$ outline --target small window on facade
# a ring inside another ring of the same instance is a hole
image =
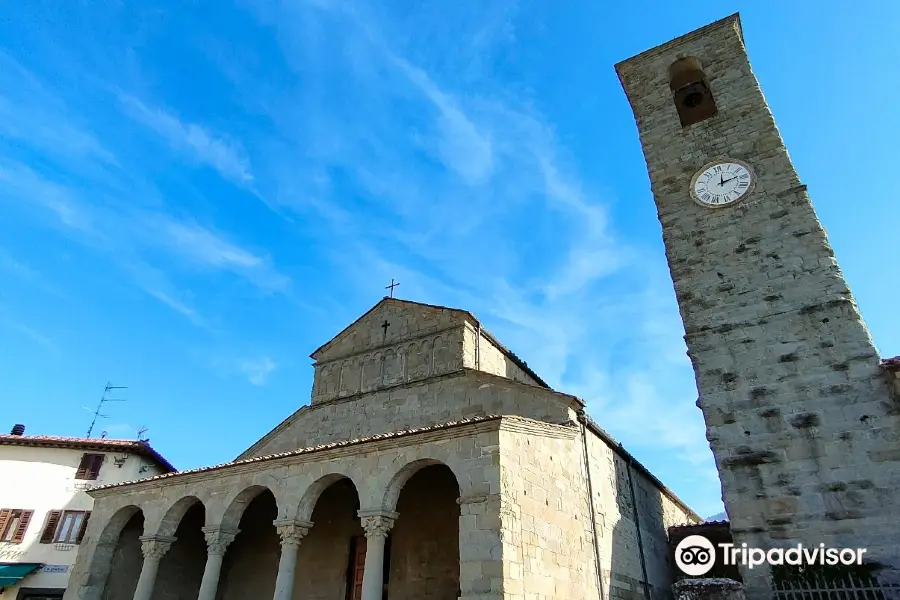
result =
[[[4,542],[17,544],[22,542],[34,511],[21,509],[0,509],[0,542]]]
[[[90,515],[89,511],[63,511],[59,519],[59,523],[56,529],[56,534],[54,540],[55,543],[71,544],[79,544],[86,528],[87,521]]]
[[[75,478],[81,480],[97,480],[101,466],[104,460],[104,454],[99,454],[85,453],[82,457],[78,468],[76,472]]]

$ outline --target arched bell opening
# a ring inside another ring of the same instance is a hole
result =
[[[717,106],[707,77],[699,60],[694,57],[683,57],[675,61],[669,68],[669,84],[673,94],[674,103],[682,126],[686,127],[707,119],[717,114]]]

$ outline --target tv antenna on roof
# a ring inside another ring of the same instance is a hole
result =
[[[107,382],[100,400],[96,408],[93,412],[93,419],[87,433],[87,438],[91,438],[92,433],[98,419],[99,418],[106,418],[109,416],[101,413],[102,406],[107,402],[124,402],[126,399],[118,398],[110,398],[107,396],[110,391],[116,389],[127,389],[127,386],[113,386],[111,382]]]

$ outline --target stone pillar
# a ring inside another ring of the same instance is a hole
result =
[[[515,539],[511,537],[513,531],[504,531],[501,516],[501,499],[499,494],[463,496],[456,501],[460,506],[459,529],[460,598],[475,600],[500,599],[504,597],[504,553],[512,559],[516,556]],[[520,578],[506,582],[514,594],[524,594],[523,580]]]
[[[203,527],[202,531],[204,532],[207,544],[207,559],[197,600],[215,600],[223,559],[228,546],[234,539],[239,530],[228,530],[217,527]]]
[[[361,519],[367,540],[362,587],[362,600],[382,600],[383,594],[384,551],[386,538],[398,515],[394,512],[381,510],[361,510],[357,513]]]
[[[162,558],[176,540],[174,537],[156,536],[143,536],[139,538],[142,544],[143,561],[140,576],[134,593],[133,600],[150,600],[152,595],[160,562]]]
[[[300,542],[308,533],[314,523],[292,520],[276,520],[274,524],[281,538],[281,553],[275,587],[274,600],[292,600],[297,558]]]

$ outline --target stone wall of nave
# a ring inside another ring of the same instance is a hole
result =
[[[487,337],[483,330],[477,330],[470,325],[466,324],[464,334],[464,366],[531,385],[539,385],[536,380],[517,365],[513,360],[491,341]]]
[[[501,432],[501,504],[500,517],[506,542],[504,546],[504,565],[508,573],[504,590],[511,599],[537,597],[549,600],[592,600],[597,598],[596,571],[591,542],[587,487],[582,470],[580,438],[572,428],[536,425],[522,430]]]
[[[629,469],[628,460],[616,452],[604,441],[588,430],[587,435],[588,461],[594,498],[595,523],[604,589],[610,592],[610,597],[625,600],[644,600],[644,569],[653,600],[670,597],[673,574],[667,558],[667,530],[669,526],[696,522],[696,518],[661,491],[657,485],[633,467]],[[635,504],[638,512],[635,518]]]

